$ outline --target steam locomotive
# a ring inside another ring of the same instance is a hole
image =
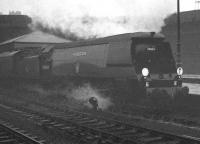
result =
[[[29,49],[29,52],[26,50],[15,52],[9,55],[12,60],[8,61],[12,64],[6,66],[8,71],[0,75],[11,75],[17,77],[26,77],[31,78],[36,77],[40,78],[65,77],[72,77],[77,79],[98,80],[96,81],[110,80],[121,88],[121,86],[134,95],[151,95],[156,90],[164,91],[171,96],[175,95],[182,85],[182,81],[181,76],[184,70],[180,67],[176,69],[175,61],[169,43],[165,41],[165,37],[161,33],[147,32],[138,32],[134,33],[128,33],[90,40],[66,43],[54,46],[46,46],[35,52]],[[1,73],[3,68],[3,63],[6,60],[0,57]]]
[[[161,89],[167,92],[170,96],[174,96],[180,88],[182,84],[181,76],[184,70],[180,67],[176,69],[175,61],[169,43],[165,41],[164,35],[158,33],[150,32],[138,32],[136,33],[130,33],[112,36],[91,40],[78,42],[66,43],[59,46],[55,47],[54,52],[52,55],[52,69],[51,71],[53,75],[64,75],[77,76],[87,78],[97,78],[101,79],[106,78],[115,80],[115,83],[120,83],[124,86],[126,90],[130,90],[133,94],[137,95],[146,94],[150,94],[156,89]]]

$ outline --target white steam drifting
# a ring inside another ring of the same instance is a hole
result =
[[[92,106],[89,102],[89,98],[94,97],[97,99],[99,108],[103,110],[108,109],[109,107],[113,105],[113,103],[112,103],[110,98],[108,97],[103,97],[102,94],[101,94],[96,90],[89,85],[90,84],[87,84],[83,85],[84,86],[71,90],[73,91],[66,96],[69,97],[70,97],[80,102],[85,106],[89,107],[87,108],[92,108]]]
[[[36,24],[39,23],[50,28],[58,28],[64,33],[70,32],[75,34],[80,37],[89,38],[94,37],[94,36],[98,37],[129,32],[142,31],[154,31],[158,32],[164,24],[163,19],[168,15],[175,11],[176,1],[172,0],[107,0],[56,0],[1,0],[0,3],[3,11],[16,10],[22,11],[23,14],[28,14],[33,18],[33,22],[32,29],[37,28]]]
[[[48,101],[53,100],[53,103],[63,103],[68,106],[75,107],[73,108],[80,109],[87,108],[91,109],[94,107],[89,103],[89,99],[92,97],[94,97],[97,99],[99,108],[102,110],[105,110],[109,108],[114,105],[112,102],[111,98],[105,96],[96,89],[91,86],[90,84],[86,83],[81,86],[77,87],[73,86],[73,84],[62,88],[59,88],[45,89],[41,86],[36,84],[37,85],[29,85],[29,84],[24,86],[26,90],[37,93],[38,95],[34,98],[40,101]]]

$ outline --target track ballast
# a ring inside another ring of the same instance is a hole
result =
[[[37,140],[36,141],[37,137],[31,136],[24,131],[14,127],[11,125],[2,121],[0,121],[0,144],[44,144],[45,142],[46,141]]]
[[[104,118],[95,116],[89,114],[83,113],[69,109],[65,111],[61,112],[62,111],[53,110],[50,112],[36,112],[31,110],[23,109],[17,110],[13,107],[12,110],[18,113],[23,115],[39,125],[43,128],[50,131],[56,132],[65,137],[69,136],[75,138],[76,142],[81,144],[86,142],[87,144],[96,142],[99,144],[147,144],[151,143],[156,144],[199,144],[200,140],[190,137],[180,136],[150,129],[148,129],[125,123],[111,119]]]

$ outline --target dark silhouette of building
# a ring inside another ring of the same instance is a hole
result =
[[[191,11],[181,12],[180,16],[181,22],[181,57],[185,75],[186,74],[200,74],[200,10],[195,10]],[[177,16],[178,15],[174,14],[169,16],[169,17],[165,19],[165,23],[166,25],[162,28],[162,32],[170,42],[173,49],[174,56],[176,56],[177,42]]]
[[[31,31],[28,26],[28,24],[30,24],[32,20],[31,19],[31,18],[25,15],[20,15],[19,13],[15,13],[15,15],[13,12],[8,15],[0,15],[0,42],[2,42],[15,37],[20,36],[24,34],[26,34],[30,32],[31,32]]]

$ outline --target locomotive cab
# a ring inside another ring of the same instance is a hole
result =
[[[167,92],[170,96],[174,96],[179,90],[182,85],[182,80],[181,76],[183,72],[183,70],[180,66],[177,70],[175,63],[172,52],[170,46],[169,42],[165,42],[163,38],[151,38],[147,39],[148,38],[144,39],[134,40],[134,42],[132,45],[132,57],[133,63],[135,66],[136,71],[138,79],[140,86],[146,89],[147,94],[152,94],[155,90],[157,91],[158,90]]]

